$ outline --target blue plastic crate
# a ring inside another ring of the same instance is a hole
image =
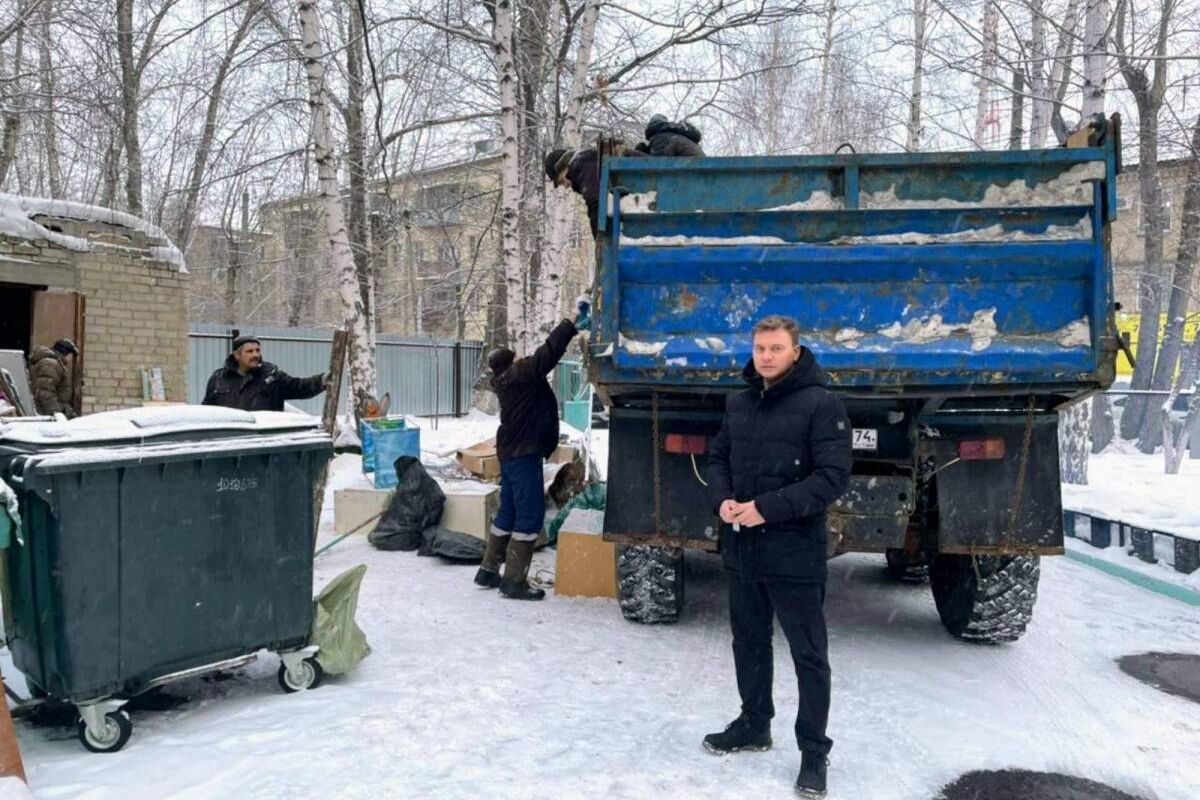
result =
[[[401,416],[361,420],[359,433],[362,446],[362,474],[369,474],[375,471],[375,439],[379,432],[382,431],[408,428],[406,420]]]
[[[373,473],[375,489],[393,488],[398,483],[394,466],[395,460],[406,455],[420,459],[420,429],[415,427],[391,427],[383,428],[367,423],[367,429],[371,431],[373,446]]]

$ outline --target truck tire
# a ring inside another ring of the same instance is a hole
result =
[[[887,572],[893,579],[914,583],[925,583],[929,577],[929,563],[925,551],[920,551],[915,558],[910,558],[904,548],[888,548],[886,552]]]
[[[939,554],[934,559],[930,572],[932,593],[942,622],[949,633],[964,640],[985,644],[1017,641],[1024,632],[1032,616],[1040,573],[1040,558],[1036,556],[978,556]]]
[[[671,623],[677,621],[683,604],[684,589],[683,550],[679,548],[639,545],[618,545],[617,562],[618,598],[623,615],[628,620],[641,623]]]

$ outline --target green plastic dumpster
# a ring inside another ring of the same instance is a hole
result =
[[[309,641],[313,620],[313,492],[318,473],[332,455],[332,442],[313,417],[196,406],[181,406],[108,412],[61,423],[0,427],[0,477],[17,493],[21,535],[10,538],[4,602],[11,627],[5,631],[14,662],[34,691],[75,704],[80,711],[79,736],[86,748],[103,753],[118,750],[128,741],[133,725],[121,705],[131,697],[165,682],[246,663],[263,649],[281,654],[280,683],[287,691],[314,687],[322,676]]]

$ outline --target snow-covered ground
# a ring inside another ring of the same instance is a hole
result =
[[[1089,483],[1085,486],[1063,485],[1063,507],[1067,509],[1098,516],[1140,527],[1167,532],[1193,539],[1200,538],[1200,460],[1184,458],[1180,474],[1165,475],[1163,454],[1146,455],[1138,451],[1133,443],[1118,439],[1102,453],[1090,457],[1088,472]]]
[[[120,754],[84,753],[71,729],[16,724],[35,797],[89,800],[334,797],[339,798],[670,798],[789,797],[798,762],[790,730],[797,694],[786,649],[777,638],[775,749],[767,753],[715,758],[700,749],[700,739],[737,714],[722,570],[712,556],[688,560],[688,603],[681,623],[663,628],[624,623],[614,601],[550,597],[543,603],[516,603],[471,585],[472,568],[369,547],[364,536],[353,536],[317,561],[318,585],[359,563],[368,564],[358,615],[374,651],[358,670],[305,694],[283,695],[275,681],[276,660],[269,655],[224,681],[188,680],[165,690],[189,700],[171,710],[134,712],[134,738]],[[927,587],[886,581],[879,556],[848,556],[831,561],[828,612],[835,685],[830,734],[834,739],[829,798],[852,800],[929,800],[939,787],[967,770],[1006,767],[1065,772],[1105,782],[1148,799],[1189,800],[1200,796],[1200,718],[1196,705],[1145,686],[1118,671],[1115,657],[1151,650],[1200,652],[1200,619],[1193,609],[1063,558],[1045,559],[1038,607],[1028,634],[1012,646],[976,647],[949,638],[940,625]],[[467,424],[444,420],[423,434],[424,459],[450,451],[490,435],[485,418]],[[338,460],[328,490],[362,481],[354,456]],[[552,551],[537,554],[538,568],[552,566]],[[333,530],[330,513],[323,517],[324,541]]]

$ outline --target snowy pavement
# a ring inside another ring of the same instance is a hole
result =
[[[681,623],[664,628],[624,623],[614,600],[549,599],[532,605],[507,601],[471,585],[472,569],[404,553],[374,551],[362,536],[353,536],[318,561],[319,584],[360,562],[368,564],[358,616],[375,652],[355,671],[306,694],[284,695],[275,683],[275,657],[267,656],[225,681],[188,680],[164,690],[189,699],[171,710],[134,712],[135,736],[122,753],[86,754],[70,729],[17,724],[34,797],[91,800],[332,797],[341,798],[670,798],[789,797],[798,763],[790,728],[797,695],[782,639],[777,639],[775,749],[767,753],[714,758],[699,747],[702,735],[722,727],[737,711],[721,570],[712,556],[689,559],[688,605]],[[831,561],[828,612],[835,684],[830,734],[834,738],[829,797],[850,800],[926,800],[965,770],[1016,767],[1086,776],[1148,798],[1187,800],[1200,796],[1200,715],[1195,704],[1154,690],[1120,673],[1114,658],[1148,650],[1200,651],[1200,620],[1193,609],[1061,558],[1045,559],[1039,604],[1027,636],[1015,645],[980,648],[950,639],[939,623],[927,588],[887,581],[880,557],[850,556]],[[537,561],[545,568],[554,554],[543,551]]]

